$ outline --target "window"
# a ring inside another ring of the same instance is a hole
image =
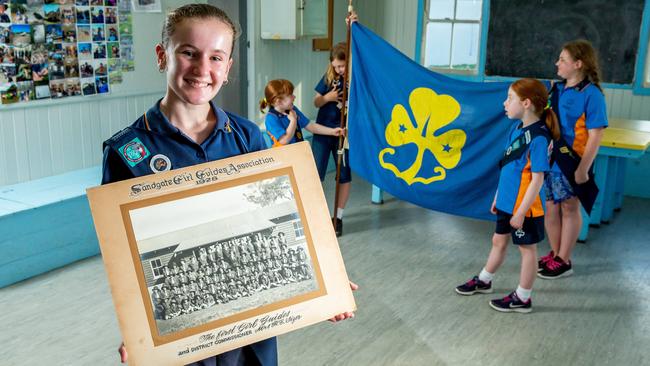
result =
[[[293,221],[293,227],[295,235],[296,240],[304,238],[304,230],[302,224],[300,220],[295,220],[297,221]]]
[[[154,277],[155,278],[157,278],[163,276],[163,267],[161,262],[160,259],[155,259],[151,261],[150,262],[150,263]]]
[[[482,0],[428,0],[423,39],[423,65],[429,68],[441,70],[451,70],[474,74],[478,73],[480,39],[482,12]]]

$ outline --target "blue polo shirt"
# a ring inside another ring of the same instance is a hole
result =
[[[545,136],[538,135],[533,138],[531,142],[527,145],[527,151],[517,159],[503,166],[500,172],[497,194],[496,208],[510,214],[514,214],[519,207],[528,188],[532,180],[532,172],[546,172],[550,170],[549,162],[551,153],[551,149],[549,149],[549,142]],[[513,142],[530,129],[544,123],[543,121],[539,121],[524,128],[522,123],[519,123],[510,131],[506,148],[510,146]],[[539,217],[544,215],[543,204],[540,195],[538,195],[525,216]]]
[[[332,128],[340,127],[341,111],[338,107],[338,102],[334,101],[335,102],[329,102],[320,107],[317,115],[316,122],[322,125]],[[332,84],[327,84],[326,79],[326,75],[324,75],[316,86],[315,91],[321,95],[324,95],[333,89],[342,82],[342,78],[337,79]]]
[[[274,143],[286,134],[286,130],[290,122],[288,116],[279,112],[272,107],[271,107],[265,118],[265,126],[267,131],[272,137]],[[294,110],[297,116],[297,124],[296,133],[287,144],[289,144],[297,142],[296,134],[300,133],[299,139],[302,140],[302,134],[301,129],[306,127],[310,122],[308,118],[294,105]]]
[[[216,126],[210,135],[199,145],[170,123],[166,116],[160,110],[160,100],[156,104],[130,126],[119,132],[104,143],[104,152],[102,184],[109,183],[166,170],[180,168],[260,150],[266,148],[261,132],[255,124],[243,118],[224,111],[210,102],[217,119]]]
[[[557,105],[552,106],[559,118],[562,132],[562,136],[575,152],[582,156],[584,152],[588,138],[588,130],[598,128],[606,128],[608,123],[605,100],[603,93],[592,83],[586,79],[572,87],[566,87],[566,81],[557,82],[553,93],[558,93],[558,96],[552,100],[557,100]],[[559,172],[559,167],[554,163],[553,170]]]

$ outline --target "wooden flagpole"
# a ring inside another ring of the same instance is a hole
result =
[[[345,130],[347,127],[347,117],[348,83],[348,75],[350,75],[350,60],[351,22],[347,22],[346,47],[346,62],[345,69],[342,92],[342,105],[340,123],[340,128]],[[335,230],[336,226],[338,211],[338,204],[340,192],[340,183],[341,165],[343,161],[344,151],[345,134],[340,136],[339,135],[336,166],[336,180],[334,206],[334,214],[332,220]],[[351,16],[353,11],[352,0],[348,0],[348,18]]]

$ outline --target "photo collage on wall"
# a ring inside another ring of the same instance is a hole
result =
[[[122,72],[134,71],[131,4],[129,0],[0,0],[0,93],[2,105],[48,98],[61,98],[71,96],[103,94],[111,92],[111,86],[122,82]]]

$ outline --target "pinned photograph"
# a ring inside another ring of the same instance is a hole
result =
[[[81,79],[82,91],[83,95],[92,95],[96,94],[96,90],[95,85],[94,78],[89,78],[87,79]]]
[[[43,11],[42,5],[32,6],[27,5],[27,21],[28,23],[33,25],[38,24],[43,24],[43,23],[45,19]]]
[[[76,23],[79,24],[90,24],[90,9],[89,7],[81,6],[77,6],[76,9]]]
[[[33,82],[31,81],[26,81],[24,82],[20,82],[16,84],[17,88],[18,96],[20,102],[27,102],[35,99],[34,86]]]
[[[119,84],[123,82],[123,75],[121,70],[114,71],[110,71],[110,67],[109,69],[109,84],[112,85]]]
[[[62,5],[60,9],[61,17],[63,26],[64,25],[74,25],[76,22],[76,14],[75,10],[74,5]]]
[[[78,42],[91,42],[92,40],[92,36],[91,29],[89,25],[77,25],[77,36]]]
[[[104,5],[107,6],[117,6],[117,0],[104,0]]]
[[[0,45],[3,44],[11,44],[11,31],[10,24],[0,24]]]
[[[46,42],[46,37],[45,26],[42,24],[32,24],[32,39],[33,43],[38,44],[42,44]]]
[[[65,90],[65,81],[63,80],[51,80],[50,82],[50,86],[51,98],[62,98],[67,96],[67,94]]]
[[[35,8],[40,7],[44,4],[44,1],[42,0],[27,0],[26,3],[27,6],[31,8]]]
[[[108,44],[107,42],[108,56],[110,58],[120,58],[119,42],[109,42]]]
[[[89,0],[76,0],[75,3],[76,7],[85,6],[91,5],[89,3]]]
[[[104,8],[105,7],[102,6],[98,7],[91,7],[91,23],[94,24],[104,23]]]
[[[43,11],[45,19],[44,19],[46,24],[57,24],[61,23],[61,19],[60,6],[57,4],[46,4],[44,5],[43,6]]]
[[[105,77],[96,77],[95,82],[97,93],[98,94],[109,93],[109,90],[108,77],[104,76]]]
[[[107,62],[106,58],[101,60],[94,60],[93,63],[94,70],[95,74],[95,76],[107,76],[108,71],[107,68]]]
[[[14,62],[18,64],[23,63],[27,64],[31,63],[32,55],[32,45],[30,44],[25,44],[27,45],[15,46],[14,45],[13,50]]]
[[[27,45],[31,43],[31,26],[26,24],[11,24],[12,40],[12,45],[18,46]]]
[[[72,43],[77,42],[76,30],[76,26],[73,24],[71,25],[65,25],[62,27],[63,37],[63,42]]]
[[[38,44],[33,46],[31,56],[31,61],[30,63],[34,64],[38,64],[47,63],[49,60],[49,52],[45,44]]]
[[[91,62],[92,61],[84,61],[80,63],[80,74],[81,78],[90,78],[94,77],[94,68]]]
[[[115,7],[106,7],[105,10],[105,23],[108,24],[117,24],[118,20],[117,12],[117,8]]]
[[[108,62],[108,69],[109,73],[111,73],[117,71],[121,71],[121,60],[119,59],[109,59]]]
[[[0,64],[0,84],[4,84],[13,83],[15,79],[16,73],[16,65],[14,64]]]
[[[106,49],[106,44],[102,42],[103,43],[94,43],[92,44],[93,54],[93,58],[96,59],[105,59],[107,54]]]
[[[79,70],[79,66],[78,62],[76,58],[66,58],[64,62],[65,66],[65,78],[78,78],[80,75]]]
[[[81,88],[80,79],[78,78],[70,78],[65,80],[65,89],[68,96],[78,96],[82,95]]]
[[[50,89],[49,87],[49,83],[46,83],[48,84],[35,85],[34,90],[35,88],[35,95],[36,99],[46,99],[51,97]]]
[[[106,25],[106,30],[105,34],[107,35],[107,41],[112,42],[120,41],[119,40],[119,29],[117,24],[108,24],[110,25]]]
[[[49,65],[46,61],[45,63],[31,64],[32,79],[35,83],[39,85],[44,84],[49,84]]]
[[[28,16],[28,7],[24,4],[20,4],[16,2],[12,2],[11,6],[12,22],[14,24],[29,24],[30,22]]]
[[[31,81],[32,79],[31,64],[23,63],[19,64],[17,64],[17,68],[16,75],[14,78],[15,83],[16,82],[20,82]]]
[[[14,53],[14,49],[12,46],[5,44],[0,44],[0,63],[5,64],[14,64],[15,62]]]
[[[46,43],[50,43],[61,42],[63,39],[63,33],[62,28],[60,24],[46,24],[45,26],[46,38]]]
[[[161,12],[161,0],[131,0],[132,6],[134,12],[157,12],[157,13]]]
[[[0,3],[0,24],[8,24],[12,23],[11,16],[10,17],[11,11],[8,3]]]
[[[104,24],[93,24],[91,25],[92,29],[92,41],[97,42],[101,42],[105,40]]]
[[[0,83],[0,96],[2,104],[11,104],[15,103],[19,101],[17,85],[15,83],[3,84]]]
[[[104,1],[102,0],[90,0],[90,5],[93,6],[102,6],[104,5]]]
[[[65,78],[65,67],[63,57],[50,58],[49,69],[49,77],[50,81],[61,79]],[[59,54],[55,54],[55,56],[57,55]]]
[[[92,47],[91,43],[78,43],[78,51],[79,59],[91,59],[93,58],[92,51]]]

